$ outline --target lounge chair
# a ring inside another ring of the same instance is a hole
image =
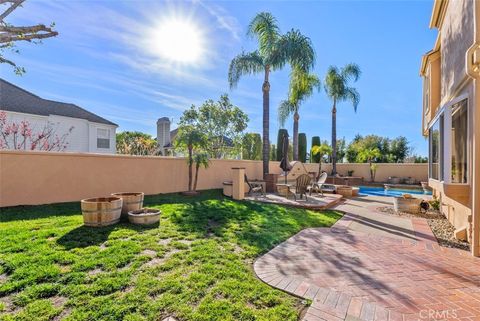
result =
[[[304,194],[305,196],[305,200],[308,200],[307,195],[308,187],[310,186],[312,179],[309,175],[305,174],[301,174],[296,180],[295,194],[299,195],[301,200],[302,199]],[[296,201],[296,196],[295,199]]]
[[[265,195],[265,192],[263,186],[263,181],[249,181],[247,176],[245,173],[244,179],[249,188],[248,195],[252,195],[252,193],[261,193],[261,195]]]
[[[316,190],[317,193],[321,193],[322,197],[323,196],[323,192],[322,187],[323,189],[323,184],[325,184],[328,174],[325,172],[323,172],[315,182],[310,186],[309,187],[309,192],[310,196],[312,194],[312,190]]]

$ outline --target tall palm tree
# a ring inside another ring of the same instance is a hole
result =
[[[358,92],[355,88],[349,87],[349,83],[352,79],[355,83],[359,79],[361,72],[359,66],[353,63],[352,63],[345,66],[339,70],[336,66],[330,66],[325,77],[325,84],[324,84],[327,95],[332,101],[333,105],[332,110],[332,140],[331,144],[332,148],[332,163],[333,167],[332,174],[336,175],[337,150],[336,127],[336,117],[337,109],[336,107],[338,102],[347,101],[351,101],[356,112],[360,100],[360,96]]]
[[[258,49],[252,52],[247,53],[243,52],[234,58],[231,62],[229,68],[228,80],[231,88],[235,88],[241,77],[245,75],[263,73],[264,75],[264,81],[262,86],[263,98],[263,146],[262,150],[263,168],[264,177],[268,173],[269,155],[270,144],[269,139],[269,96],[270,88],[269,77],[271,72],[282,68],[287,63],[297,66],[305,71],[309,70],[313,67],[315,60],[315,53],[310,39],[301,34],[298,30],[292,30],[282,35],[280,32],[276,19],[269,12],[261,12],[255,16],[248,27],[248,35],[257,39],[258,43]]]
[[[298,161],[298,142],[299,120],[300,118],[299,113],[299,109],[302,102],[312,95],[315,89],[320,90],[320,81],[316,75],[305,72],[300,68],[293,67],[291,75],[288,99],[280,102],[278,113],[279,120],[283,128],[286,119],[293,113],[293,160]]]

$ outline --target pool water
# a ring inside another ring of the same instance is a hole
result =
[[[392,189],[386,190],[382,187],[378,187],[360,186],[359,194],[362,195],[384,196],[394,197],[397,196],[401,196],[404,194],[414,194],[427,195],[431,195],[431,192],[424,193],[421,189],[416,190],[406,189]]]

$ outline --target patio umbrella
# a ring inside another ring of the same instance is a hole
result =
[[[291,169],[292,167],[288,159],[288,151],[289,143],[288,134],[284,134],[282,144],[282,158],[280,164],[280,168],[284,171],[285,175],[285,184],[287,184],[287,174]]]

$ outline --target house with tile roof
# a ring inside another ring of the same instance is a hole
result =
[[[29,122],[33,130],[39,131],[47,126],[54,128],[56,136],[61,136],[67,134],[66,139],[67,146],[65,151],[70,152],[77,152],[100,153],[114,154],[116,151],[116,130],[118,125],[110,121],[84,109],[74,104],[55,101],[44,99],[3,79],[0,79],[0,111],[6,112],[7,121],[18,123],[25,121]]]

